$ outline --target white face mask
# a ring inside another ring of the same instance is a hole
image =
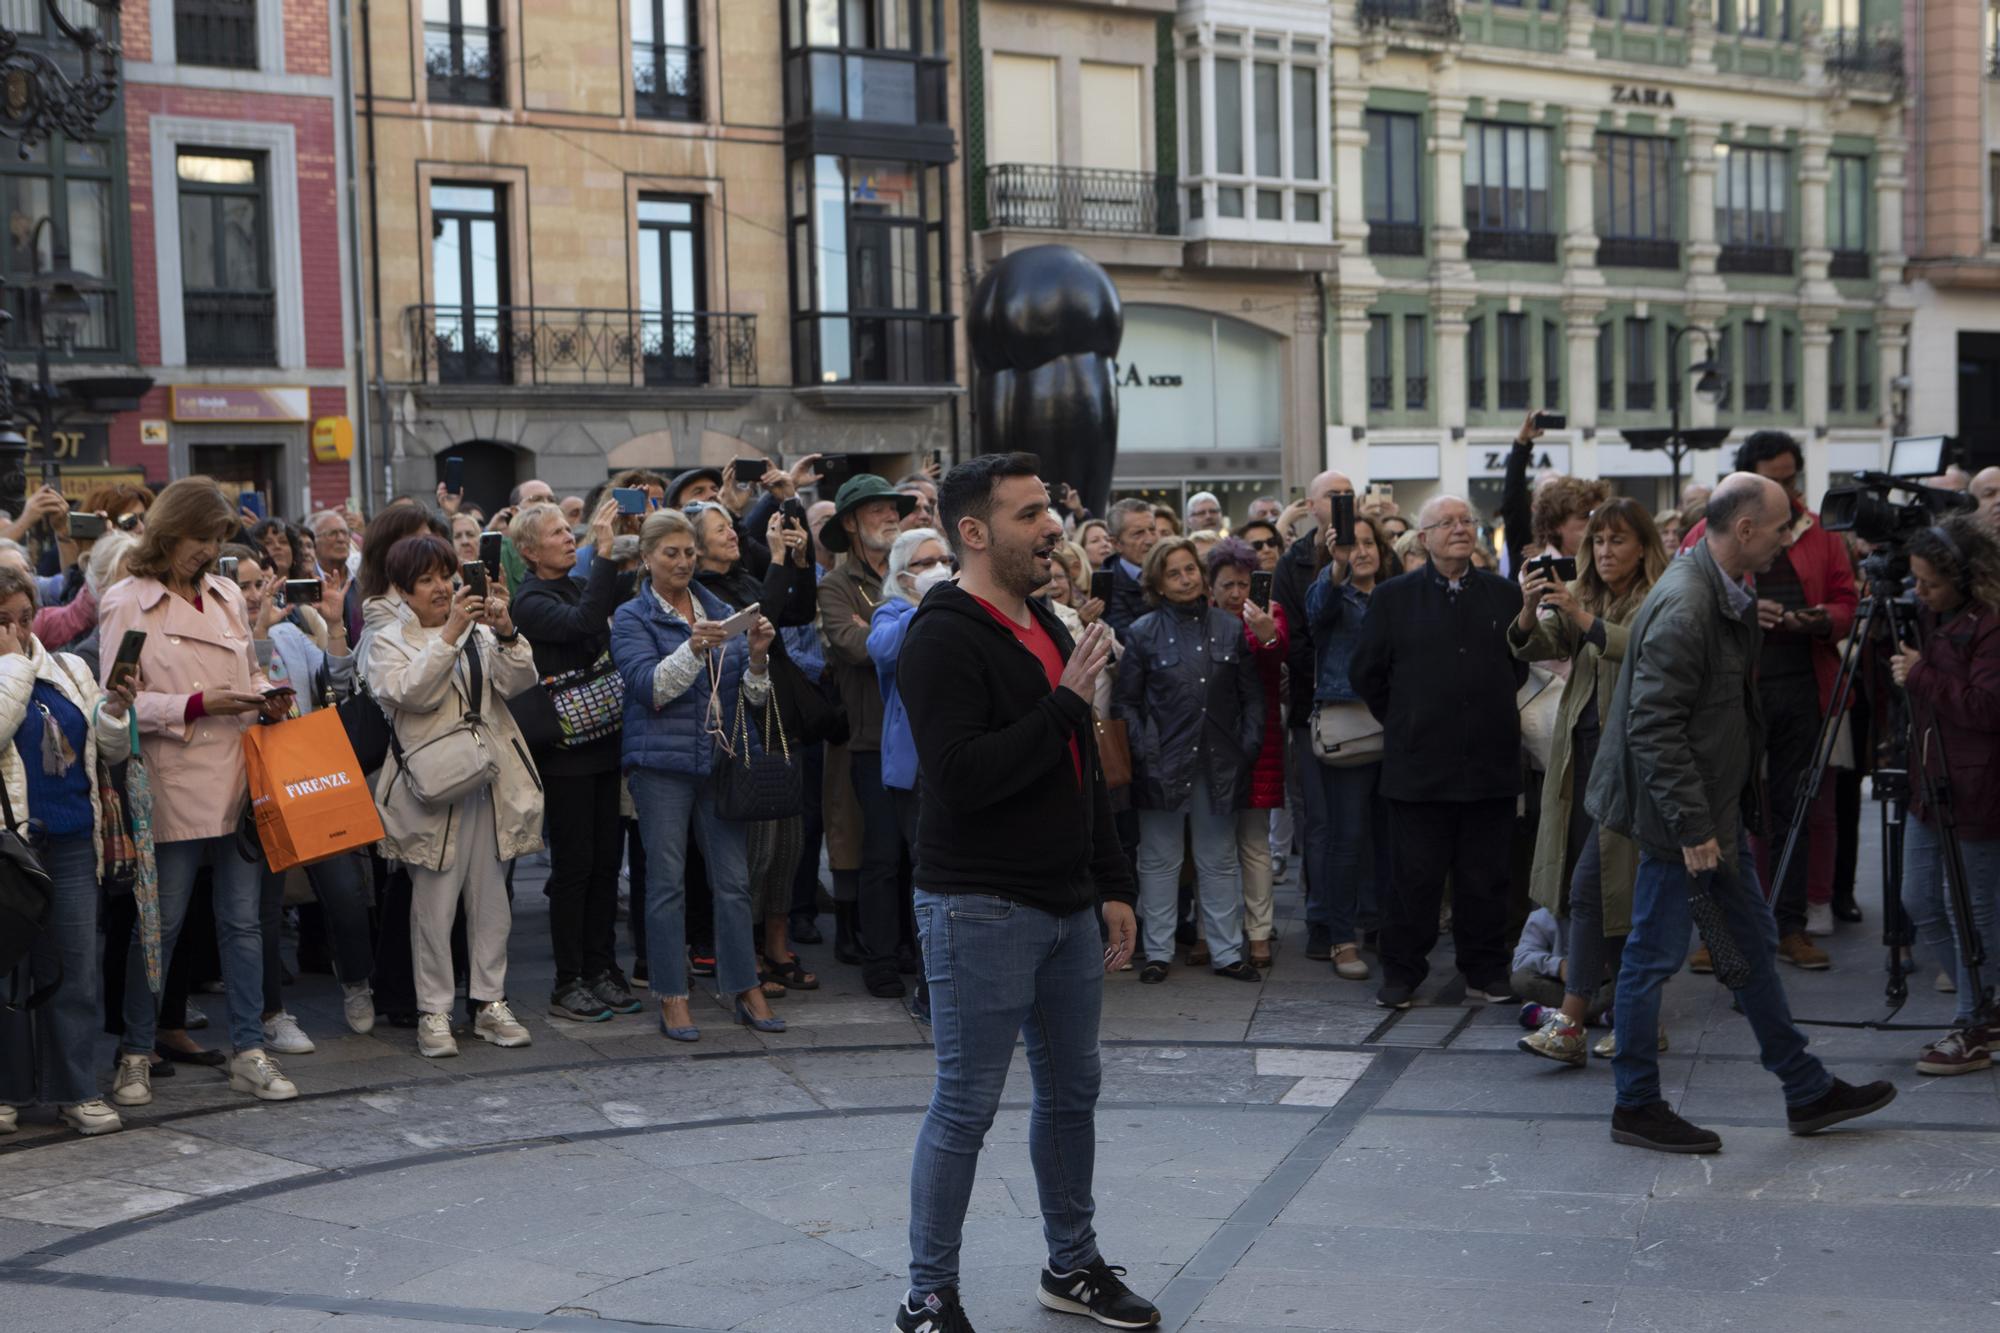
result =
[[[952,572],[948,564],[939,564],[909,576],[916,596],[920,601],[930,589],[950,578]]]

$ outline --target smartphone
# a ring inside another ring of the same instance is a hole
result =
[[[1578,567],[1576,559],[1572,557],[1552,555],[1543,555],[1527,561],[1528,570],[1550,570],[1557,582],[1567,583],[1573,581],[1578,577]]]
[[[1537,428],[1545,430],[1556,430],[1567,429],[1567,419],[1566,414],[1558,412],[1539,411],[1535,414],[1534,423]]]
[[[43,462],[41,466],[41,478],[44,486],[60,490],[61,486],[61,467],[59,463],[53,462]]]
[[[938,473],[941,480],[944,467],[943,450],[934,448],[930,453],[930,461],[933,467]]]
[[[1393,503],[1394,497],[1392,483],[1371,483],[1368,490],[1371,499]]]
[[[1249,598],[1262,609],[1269,611],[1273,586],[1273,572],[1260,570],[1252,573]]]
[[[641,515],[647,512],[649,496],[643,488],[614,487],[611,493],[617,504],[619,514],[626,515]]]
[[[246,489],[239,492],[238,499],[239,508],[247,511],[260,521],[269,517],[268,510],[263,496],[255,490]]]
[[[725,641],[747,633],[755,624],[760,614],[760,604],[754,603],[726,618],[721,624]]]
[[[89,512],[72,512],[69,521],[70,536],[77,541],[93,541],[104,536],[108,528],[107,520],[101,515]]]
[[[735,481],[738,485],[748,487],[757,485],[771,465],[763,458],[736,458],[733,463]]]
[[[817,466],[823,478],[821,485],[822,492],[828,496],[854,473],[848,454],[827,454],[822,456]]]
[[[144,630],[127,630],[121,639],[107,683],[114,685],[124,678],[137,673],[139,660],[148,635]]]
[[[496,580],[503,577],[502,555],[505,538],[502,533],[495,531],[481,532],[479,543],[479,558],[491,578]]]
[[[317,579],[286,579],[283,586],[285,602],[289,605],[313,605],[318,603],[323,595],[321,581]]]
[[[232,582],[236,580],[239,558],[231,556],[223,556],[218,558],[218,575],[224,579]]]
[[[780,513],[789,520],[796,523],[801,529],[807,529],[808,525],[806,505],[795,496],[782,502],[779,507]]]
[[[1305,499],[1305,488],[1296,486],[1290,489],[1290,500],[1295,503]]]
[[[1336,493],[1329,496],[1332,529],[1337,535],[1337,545],[1352,546],[1356,539],[1356,500],[1353,494]]]
[[[1090,579],[1090,596],[1104,603],[1108,606],[1112,598],[1115,584],[1115,573],[1109,570],[1097,570],[1092,572]]]
[[[473,590],[476,596],[485,597],[488,587],[488,573],[485,564],[480,561],[468,561],[461,565],[461,577],[465,585]]]
[[[448,494],[458,495],[463,493],[463,468],[464,461],[461,456],[447,456],[444,462],[444,487]]]

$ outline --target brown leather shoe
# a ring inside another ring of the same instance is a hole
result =
[[[1272,965],[1272,945],[1270,940],[1253,940],[1248,942],[1248,957],[1253,966],[1264,968]]]
[[[1777,953],[1779,959],[1805,970],[1825,970],[1830,968],[1830,956],[1819,948],[1802,932],[1783,937],[1779,943]]]
[[[1701,974],[1710,974],[1714,971],[1710,950],[1705,946],[1698,946],[1690,956],[1688,962],[1688,967],[1691,972]]]
[[[1191,966],[1208,966],[1211,961],[1211,954],[1205,941],[1189,946],[1187,953],[1187,963]]]

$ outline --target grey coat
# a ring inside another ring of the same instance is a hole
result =
[[[1605,829],[1630,837],[1649,855],[1676,860],[1683,849],[1717,838],[1727,865],[1735,856],[1735,837],[1743,809],[1757,809],[1756,770],[1763,747],[1763,725],[1754,678],[1762,638],[1752,599],[1739,610],[1704,540],[1670,564],[1634,620],[1587,793],[1586,807]]]
[[[1184,813],[1190,809],[1198,748],[1205,748],[1208,789],[1218,810],[1236,810],[1248,803],[1250,771],[1262,745],[1265,716],[1263,687],[1257,661],[1245,650],[1242,620],[1205,604],[1190,608],[1163,606],[1140,617],[1128,630],[1114,697],[1114,714],[1126,722],[1133,769],[1132,797],[1135,808]]]

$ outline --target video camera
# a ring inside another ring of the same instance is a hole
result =
[[[1852,531],[1874,545],[1899,545],[1920,529],[1931,526],[1950,513],[1973,510],[1977,503],[1970,494],[1926,485],[1919,479],[1942,475],[1947,464],[1948,440],[1943,435],[1898,439],[1893,443],[1889,472],[1858,472],[1854,485],[1828,489],[1821,507],[1821,525],[1830,532]],[[1912,497],[1898,502],[1890,497],[1899,492]]]

